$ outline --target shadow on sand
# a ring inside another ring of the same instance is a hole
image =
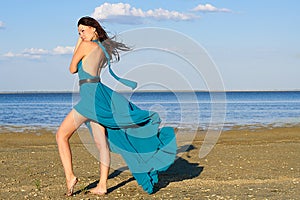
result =
[[[161,172],[159,175],[159,181],[155,186],[155,188],[154,193],[155,193],[161,189],[166,187],[172,182],[179,182],[185,180],[194,178],[199,176],[203,170],[203,168],[201,165],[200,167],[198,163],[191,163],[184,159],[180,157],[178,157],[175,161],[165,172]],[[177,151],[177,153],[186,152],[188,152],[196,148],[192,145],[181,146]]]
[[[159,182],[155,185],[154,192],[155,193],[161,189],[166,187],[172,182],[177,182],[185,180],[194,178],[200,175],[204,168],[197,163],[190,163],[186,160],[180,157],[177,157],[177,158],[173,164],[166,171],[159,173]],[[131,177],[112,187],[108,188],[107,194],[108,193],[110,193],[119,188],[125,185],[130,182],[136,180],[132,177]],[[95,181],[87,186],[83,189],[76,192],[73,194],[79,194],[85,191],[87,191],[97,186],[97,185],[99,181]],[[108,178],[111,179],[120,175],[123,171],[128,169],[127,167],[123,167],[116,170],[112,173],[110,174]],[[188,145],[180,147],[177,151],[177,153],[188,152],[196,148],[192,145]]]

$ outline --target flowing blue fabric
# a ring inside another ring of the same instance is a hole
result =
[[[80,86],[80,101],[73,108],[91,121],[85,123],[91,132],[91,128],[89,122],[92,121],[99,123],[106,128],[109,145],[111,151],[120,154],[123,158],[132,174],[138,183],[147,193],[153,193],[154,186],[158,181],[158,173],[167,169],[175,161],[177,147],[174,129],[170,127],[165,127],[159,128],[161,121],[159,115],[155,112],[143,110],[139,108],[134,104],[126,99],[123,95],[111,89],[102,83],[85,83]],[[104,52],[108,62],[109,71],[112,76],[123,84],[132,88],[136,88],[136,83],[130,80],[124,79],[119,77],[112,71],[108,54],[101,43],[97,42]],[[83,70],[82,61],[78,62],[78,74],[80,80],[95,78]]]
[[[117,80],[123,84],[134,89],[137,87],[137,83],[133,81],[119,77],[115,74],[111,68],[110,57],[108,53],[104,47],[98,40],[94,40],[94,42],[96,42],[102,49],[104,53],[106,58],[107,58],[107,66],[108,64],[110,74]]]

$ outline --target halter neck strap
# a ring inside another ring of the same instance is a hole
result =
[[[118,81],[127,86],[133,89],[135,89],[137,86],[137,82],[133,81],[123,78],[120,77],[115,74],[111,68],[110,56],[109,55],[102,43],[98,40],[92,40],[95,42],[100,46],[104,53],[107,60],[107,64],[109,69],[110,74]]]

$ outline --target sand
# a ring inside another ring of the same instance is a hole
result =
[[[164,173],[160,174],[160,181],[156,188],[156,192],[150,195],[144,192],[128,171],[119,171],[112,168],[108,182],[108,194],[100,197],[85,193],[86,189],[95,186],[98,180],[98,160],[87,151],[77,134],[72,137],[71,142],[74,164],[74,170],[80,181],[76,186],[76,195],[67,199],[300,199],[300,127],[263,128],[253,129],[245,127],[241,130],[237,129],[222,132],[221,136],[211,152],[205,158],[199,159],[199,150],[202,144],[205,131],[199,131],[186,152],[181,152],[184,146],[179,144],[179,156],[173,165]],[[0,199],[66,199],[64,195],[66,191],[63,169],[59,158],[54,131],[40,128],[14,128],[0,127]]]

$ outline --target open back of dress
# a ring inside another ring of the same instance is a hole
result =
[[[82,66],[83,70],[92,76],[99,76],[100,74],[101,69],[104,65],[106,57],[100,46],[98,44],[82,61]]]

